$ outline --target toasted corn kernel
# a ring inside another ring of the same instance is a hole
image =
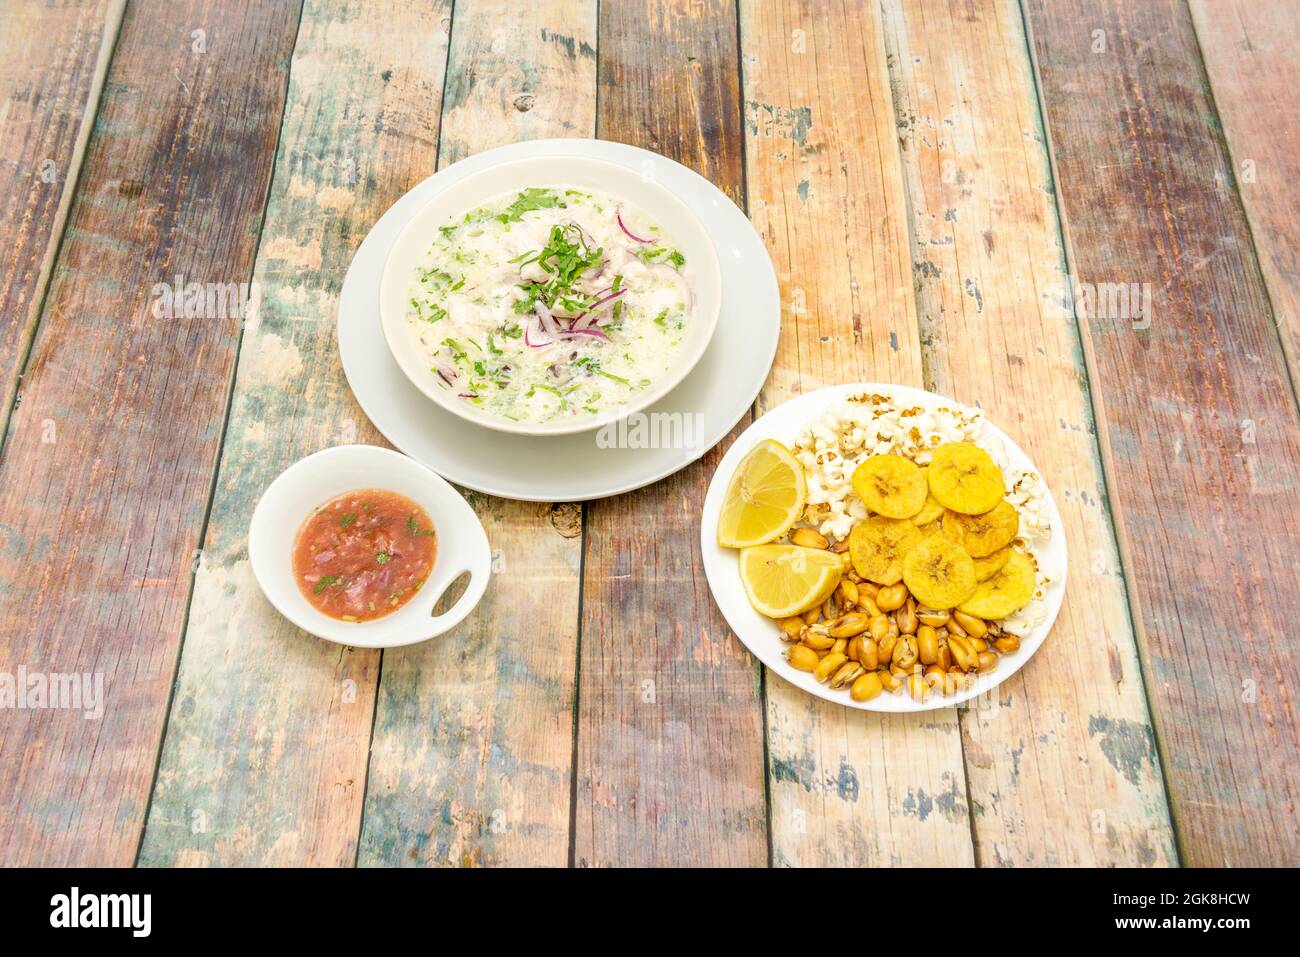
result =
[[[816,651],[827,651],[832,648],[836,640],[823,632],[814,630],[809,626],[805,631],[801,639],[804,645]]]
[[[819,683],[825,683],[847,660],[847,656],[841,653],[828,653],[817,665],[812,673]]]
[[[916,639],[909,635],[901,635],[897,640],[892,659],[893,664],[902,668],[909,668],[918,662],[918,649]]]
[[[804,626],[802,618],[798,616],[794,616],[778,620],[778,624],[787,640],[793,641],[797,641]]]
[[[879,656],[879,662],[882,667],[890,663],[897,643],[897,636],[891,636],[887,634],[875,640],[878,648]]]
[[[989,651],[979,653],[977,660],[978,673],[983,674],[995,670],[997,666],[998,658],[996,654]]]
[[[849,549],[849,544],[847,538],[841,539],[835,542],[832,550],[837,553],[842,554],[847,554]]]
[[[848,639],[842,638],[836,638],[830,650],[830,653],[847,655],[847,649]]]
[[[917,630],[916,637],[919,659],[924,664],[930,665],[938,662],[938,645],[937,634],[934,628],[928,625],[920,625]]]
[[[872,638],[878,642],[885,637],[889,630],[889,622],[887,617],[883,615],[874,615],[869,622],[869,631]]]
[[[978,665],[978,655],[975,651],[966,637],[950,633],[947,639],[947,644],[951,652],[954,662],[965,671],[973,671]]]
[[[1006,633],[996,639],[993,644],[997,651],[1003,654],[1010,654],[1020,649],[1020,637],[1010,633]]]
[[[870,700],[878,696],[883,691],[883,684],[879,675],[873,672],[859,675],[851,687],[850,696],[854,701],[863,702]]]
[[[967,633],[955,617],[951,617],[945,626],[950,634],[955,634],[961,637],[968,637]]]
[[[859,582],[860,588],[860,593],[864,593],[874,601],[878,593],[880,586],[874,583],[862,581],[864,582]]]
[[[856,639],[858,647],[858,660],[866,670],[875,670],[879,664],[879,650],[876,642],[864,634]]]
[[[987,624],[984,620],[954,609],[952,616],[969,636],[975,638],[983,638],[988,630]]]
[[[821,614],[820,605],[804,613],[802,617],[805,623],[809,625],[815,624],[820,620]]]
[[[853,569],[850,553],[844,552],[841,556],[844,568],[844,573],[850,580],[854,580],[857,576]]]
[[[795,530],[791,536],[791,542],[798,546],[820,549],[826,549],[830,546],[828,540],[814,529],[802,527]]]
[[[846,579],[842,579],[837,587],[838,596],[842,607],[849,608],[856,607],[858,600],[858,589],[856,584]]]
[[[821,613],[823,620],[828,621],[838,617],[839,611],[833,596],[826,599],[821,606]]]
[[[890,612],[895,611],[903,606],[909,596],[905,585],[899,584],[881,588],[878,592],[875,599],[877,605],[882,612]]]
[[[936,628],[940,627],[946,624],[951,614],[946,610],[937,610],[925,608],[917,608],[917,616],[920,623]]]
[[[801,671],[812,672],[821,660],[813,650],[803,645],[794,645],[787,648],[786,657],[791,666]]]
[[[828,633],[833,637],[840,638],[856,637],[869,629],[871,619],[866,615],[859,612],[850,612],[836,619],[827,622]]]
[[[915,610],[916,606],[914,598],[909,597],[904,606],[896,612],[895,619],[901,632],[905,634],[916,634],[919,623]]]
[[[937,638],[938,648],[938,653],[936,663],[947,670],[955,666],[953,662],[951,651],[948,645],[946,638]]]
[[[977,653],[987,651],[989,647],[988,642],[981,638],[971,636],[969,640]]]
[[[888,670],[880,670],[875,673],[880,680],[884,690],[894,693],[898,692],[902,688],[903,680],[899,676]]]
[[[851,685],[864,671],[860,664],[850,661],[841,666],[830,679],[829,686],[833,689],[842,689]]]

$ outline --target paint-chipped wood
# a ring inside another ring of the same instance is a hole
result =
[[[746,162],[750,212],[773,257],[781,284],[783,335],[773,372],[759,399],[760,411],[822,386],[865,380],[923,386],[922,356],[913,291],[905,197],[878,7],[850,11],[813,3],[793,5],[775,0],[746,0],[740,4],[746,127]],[[973,860],[959,728],[954,708],[921,715],[876,715],[820,701],[769,673],[766,678],[772,856],[776,865],[855,866],[969,865]]]
[[[101,0],[80,4],[56,4],[19,0],[0,12],[0,247],[5,250],[5,269],[0,275],[0,437],[4,433],[19,374],[28,349],[71,198],[124,7],[124,0]]]
[[[246,324],[213,507],[198,573],[172,713],[141,858],[145,865],[351,865],[356,856],[380,654],[326,643],[295,628],[268,604],[250,573],[246,535],[251,512],[265,487],[292,461],[322,448],[345,443],[383,443],[351,396],[340,365],[335,332],[339,291],[351,256],[373,223],[399,196],[428,175],[434,165],[446,48],[446,8],[398,0],[381,4],[327,1],[306,4],[292,61],[287,106],[254,279],[257,293]]]
[[[1071,560],[1066,603],[1047,642],[1027,667],[992,693],[961,709],[977,859],[982,866],[1123,866],[1177,863],[1106,495],[1078,327],[1065,301],[1065,262],[1020,6],[1005,0],[984,0],[956,11],[911,0],[888,0],[886,29],[908,190],[912,246],[929,381],[936,391],[979,406],[1029,453],[1057,498]]]
[[[1188,9],[1176,3],[1035,2],[1027,4],[1070,259],[1080,282],[1136,284],[1139,296],[1097,295],[1082,325],[1103,453],[1151,704],[1183,863],[1195,865],[1289,864],[1300,854],[1300,758],[1293,698],[1300,672],[1289,638],[1300,615],[1300,526],[1293,515],[1300,482],[1300,422],[1265,283],[1253,250]],[[1145,761],[1145,748],[1126,727],[1089,716],[1121,768]],[[1151,309],[1134,309],[1146,283]]]
[[[721,618],[705,583],[698,545],[698,520],[704,492],[725,442],[698,463],[647,489],[589,505],[582,612],[573,862],[579,866],[655,864],[760,865],[767,861],[760,671]],[[736,9],[722,0],[631,1],[600,4],[598,135],[658,151],[704,174],[739,204],[743,199]]]
[[[562,866],[568,861],[582,506],[519,503],[471,493],[466,495],[482,520],[494,550],[494,578],[476,612],[458,629],[433,641],[385,653],[377,710],[359,864]],[[456,10],[451,36],[439,155],[440,167],[486,149],[529,138],[594,135],[596,0],[556,0],[522,6],[466,5]]]
[[[238,316],[167,317],[154,285],[176,281],[238,285],[250,277],[283,104],[285,74],[297,24],[296,4],[253,1],[220,6],[186,2],[133,4],[125,14],[32,351],[0,472],[0,594],[24,615],[0,615],[0,669],[103,675],[105,701],[102,718],[86,720],[78,710],[6,711],[0,762],[0,806],[18,809],[0,832],[0,860],[7,864],[127,865],[133,861],[143,826],[190,588],[192,560],[207,508],[239,333]]]
[[[1252,240],[1266,282],[1294,383],[1300,376],[1300,162],[1300,126],[1297,122],[1296,56],[1300,46],[1300,9],[1288,0],[1190,0],[1189,4],[1214,101],[1232,161],[1229,181],[1238,191],[1250,223]]]

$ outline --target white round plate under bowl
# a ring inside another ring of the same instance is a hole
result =
[[[578,155],[568,154],[497,163],[442,190],[415,214],[395,241],[385,265],[380,284],[380,322],[392,355],[406,376],[434,403],[470,422],[513,434],[551,436],[589,431],[651,406],[674,389],[702,357],[716,328],[721,299],[721,274],[715,249],[702,223],[681,200],[658,182],[628,167]],[[540,185],[598,191],[641,210],[654,210],[653,217],[675,248],[686,256],[682,272],[694,295],[687,331],[667,370],[621,409],[613,408],[603,412],[542,423],[506,419],[456,396],[458,391],[437,378],[409,317],[416,271],[428,263],[427,252],[439,229],[494,199]]]
[[[919,712],[951,707],[990,691],[1018,671],[1041,646],[1057,617],[1064,596],[1067,568],[1067,555],[1061,517],[1042,473],[1007,435],[986,419],[986,432],[1003,442],[1009,467],[1036,472],[1043,480],[1044,500],[1051,527],[1048,543],[1035,542],[1034,550],[1051,582],[1043,590],[1044,616],[1039,625],[1022,636],[1022,646],[1016,653],[1001,656],[996,671],[977,677],[972,687],[954,696],[928,695],[925,703],[917,703],[904,692],[882,694],[867,702],[854,702],[846,690],[832,690],[816,681],[811,674],[794,669],[782,655],[785,647],[774,621],[756,612],[749,603],[739,578],[738,551],[717,545],[716,529],[726,489],[741,459],[761,440],[774,439],[792,447],[805,427],[830,410],[841,407],[851,395],[876,394],[892,396],[904,404],[927,406],[935,403],[962,408],[959,402],[923,390],[905,386],[868,383],[823,388],[787,402],[759,418],[737,439],[720,462],[706,494],[701,520],[701,540],[706,576],[715,601],[738,637],[769,669],[810,694],[847,707],[876,712]]]
[[[696,460],[728,433],[750,407],[766,377],[775,354],[780,327],[779,293],[773,266],[761,239],[746,217],[719,189],[686,167],[654,153],[618,143],[594,140],[554,139],[522,143],[480,153],[448,167],[412,189],[382,216],[361,244],[348,271],[340,297],[338,331],[340,355],[348,382],[364,412],[389,441],[413,458],[461,486],[507,498],[543,502],[588,500],[623,493],[659,480]],[[513,436],[471,423],[434,404],[413,385],[396,364],[380,329],[379,281],[390,249],[407,222],[437,194],[462,178],[496,164],[531,158],[576,154],[621,165],[657,181],[684,202],[704,225],[717,253],[722,276],[722,305],[716,329],[704,355],[677,387],[634,420],[590,432],[556,436]]]

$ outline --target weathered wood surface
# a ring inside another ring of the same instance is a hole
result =
[[[980,866],[1091,866],[1175,864],[1176,858],[1106,495],[1078,326],[1065,304],[1066,267],[1047,152],[1019,5],[1012,0],[982,0],[959,9],[929,6],[917,0],[887,0],[888,40],[908,187],[912,243],[929,383],[936,391],[979,406],[1023,447],[1047,479],[1060,507],[1071,560],[1066,601],[1048,642],[1026,668],[992,693],[961,709],[976,858]]]
[[[0,11],[0,248],[5,249],[5,269],[0,275],[0,437],[4,434],[20,371],[27,353],[67,213],[124,6],[124,0],[96,0],[84,4],[53,5],[32,0],[21,0]]]
[[[1289,0],[1190,0],[1189,4],[1214,103],[1232,161],[1229,180],[1241,197],[1251,228],[1251,237],[1268,290],[1294,384],[1300,377],[1300,160],[1300,124],[1297,120],[1295,59],[1300,48],[1300,8]]]
[[[1092,386],[1098,394],[1099,429],[1162,758],[1183,864],[1293,864],[1300,855],[1300,760],[1293,696],[1300,674],[1289,640],[1300,611],[1300,527],[1293,518],[1300,473],[1300,423],[1268,296],[1239,200],[1187,7],[1173,2],[1125,4],[1063,0],[1027,4],[1072,266],[1080,282],[1151,284],[1150,312],[1114,308],[1124,300],[1099,295],[1084,323]]]
[[[373,223],[400,195],[431,173],[435,156],[447,39],[446,6],[433,9],[415,0],[312,2],[305,4],[293,57],[283,126],[254,278],[257,294],[245,327],[227,432],[154,799],[141,857],[147,865],[350,865],[356,860],[380,652],[341,647],[300,632],[269,605],[252,576],[247,553],[247,525],[260,494],[281,470],[303,456],[330,445],[383,442],[355,403],[342,372],[335,333],[338,297],[351,256]]]
[[[124,18],[31,354],[0,473],[0,594],[26,614],[0,616],[0,662],[31,671],[102,674],[106,701],[101,719],[89,720],[73,710],[6,711],[0,753],[0,807],[17,809],[0,833],[0,862],[10,863],[130,865],[140,840],[190,591],[191,563],[206,514],[239,333],[239,318],[161,318],[154,312],[154,284],[174,281],[234,284],[248,281],[273,158],[297,16],[295,5],[274,2],[223,4],[141,2],[131,6]]]
[[[698,544],[698,511],[724,442],[701,461],[645,490],[588,505],[581,627],[573,861],[577,865],[762,865],[768,860],[764,786],[764,743],[759,668],[727,627],[705,584]],[[652,149],[699,171],[743,207],[742,142],[735,7],[721,0],[632,0],[600,5],[598,136]]]
[[[0,619],[0,670],[103,674],[107,702],[100,720],[56,709],[0,712],[0,864],[829,864],[1174,864],[1169,808],[1184,864],[1286,864],[1300,859],[1294,705],[1297,665],[1284,642],[1298,611],[1300,426],[1292,384],[1298,352],[1293,54],[1298,26],[1287,3],[984,0],[941,6],[910,0],[863,6],[767,0],[555,0],[529,5],[312,0],[284,3],[23,2],[0,13],[0,231],[10,255],[0,288],[0,403],[23,382],[0,459],[0,593],[29,617]],[[681,159],[748,207],[779,268],[785,330],[759,412],[811,388],[859,378],[917,383],[983,405],[1041,465],[1063,509],[1072,559],[1068,602],[1041,656],[979,706],[890,720],[822,705],[762,672],[725,626],[707,590],[696,546],[700,503],[721,451],[653,488],[588,506],[516,504],[470,494],[498,553],[497,577],[476,614],[452,636],[382,656],[309,639],[271,611],[248,572],[245,532],[257,496],[285,465],[318,447],[381,441],[348,392],[333,343],[338,291],[356,245],[391,202],[437,167],[504,142],[593,132]],[[182,282],[254,284],[248,317],[157,318],[153,286]],[[1139,283],[1132,304],[1105,283]]]
[[[872,381],[923,385],[922,354],[914,296],[904,189],[879,6],[850,10],[820,3],[788,4],[777,0],[745,0],[740,6],[746,130],[746,166],[750,213],[774,260],[781,286],[783,333],[775,365],[758,403],[762,412],[804,392],[841,382]],[[765,682],[773,864],[804,866],[970,865],[973,860],[959,728],[955,708],[919,715],[883,715],[860,712],[814,698],[769,672]]]
[[[359,864],[562,866],[568,863],[572,782],[573,718],[582,539],[580,505],[520,503],[468,493],[494,548],[494,578],[476,611],[460,628],[430,643],[385,652],[376,718]],[[596,107],[596,0],[551,0],[527,5],[473,4],[457,9],[451,36],[439,153],[439,167],[490,148],[530,138],[594,135]]]

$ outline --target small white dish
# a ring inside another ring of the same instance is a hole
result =
[[[585,155],[539,155],[497,164],[463,178],[430,197],[407,222],[388,252],[379,287],[380,318],[386,342],[399,368],[421,392],[444,409],[475,424],[510,433],[535,436],[554,436],[589,431],[654,404],[680,383],[702,357],[714,333],[721,303],[721,275],[715,248],[699,219],[676,195],[653,178],[627,167]],[[539,186],[560,186],[599,191],[629,203],[651,215],[686,258],[685,275],[695,297],[686,336],[666,373],[624,407],[578,418],[542,423],[515,421],[491,414],[442,385],[432,372],[407,315],[417,272],[440,227],[459,220],[464,214],[501,195]]]
[[[827,387],[786,402],[759,418],[738,438],[719,463],[706,494],[701,517],[701,541],[706,577],[715,600],[735,634],[771,671],[814,696],[854,709],[881,712],[917,712],[953,707],[992,690],[1020,670],[1041,646],[1058,616],[1065,592],[1067,555],[1061,516],[1043,474],[1007,435],[986,419],[987,432],[1003,442],[1010,467],[1033,471],[1043,478],[1044,498],[1052,530],[1046,545],[1035,544],[1035,552],[1052,581],[1043,591],[1044,617],[1040,625],[1023,635],[1020,650],[1002,657],[995,672],[978,676],[971,688],[954,696],[929,695],[924,703],[917,703],[904,693],[884,693],[867,702],[854,702],[846,691],[828,689],[810,674],[793,668],[782,654],[786,644],[779,639],[776,622],[757,613],[749,603],[739,578],[738,550],[721,547],[716,540],[717,525],[726,490],[741,459],[760,441],[774,438],[791,448],[804,428],[854,394],[888,394],[921,406],[937,401],[952,407],[961,403],[924,390],[898,385],[870,383]]]
[[[251,520],[248,541],[250,561],[255,577],[270,603],[292,623],[317,637],[355,647],[392,647],[413,644],[441,635],[461,622],[475,607],[486,589],[492,567],[488,539],[474,511],[449,484],[426,467],[397,452],[375,446],[353,445],[324,449],[297,462],[276,478],[262,495]],[[424,586],[410,601],[388,616],[364,622],[344,622],[319,612],[300,591],[292,569],[293,546],[299,529],[316,508],[342,493],[363,488],[385,489],[406,496],[421,505],[430,516],[436,535],[435,564]],[[435,617],[432,610],[449,585],[466,573],[471,575],[464,592],[449,610]]]
[[[700,458],[748,412],[771,367],[780,331],[780,301],[775,272],[762,240],[741,210],[710,182],[684,166],[646,150],[607,141],[558,139],[529,141],[479,153],[442,170],[405,194],[377,221],[356,252],[340,293],[338,331],[340,357],[349,385],[366,415],[393,445],[458,485],[505,498],[545,502],[589,500],[624,493],[664,478]],[[538,437],[512,435],[477,426],[429,401],[399,369],[385,341],[377,315],[380,277],[390,248],[409,219],[435,194],[478,170],[520,158],[576,154],[602,159],[656,178],[680,198],[702,222],[718,254],[722,277],[722,305],[715,334],[698,363],[678,386],[640,415],[667,414],[690,426],[690,442],[638,444],[617,434],[615,425],[574,435]]]

